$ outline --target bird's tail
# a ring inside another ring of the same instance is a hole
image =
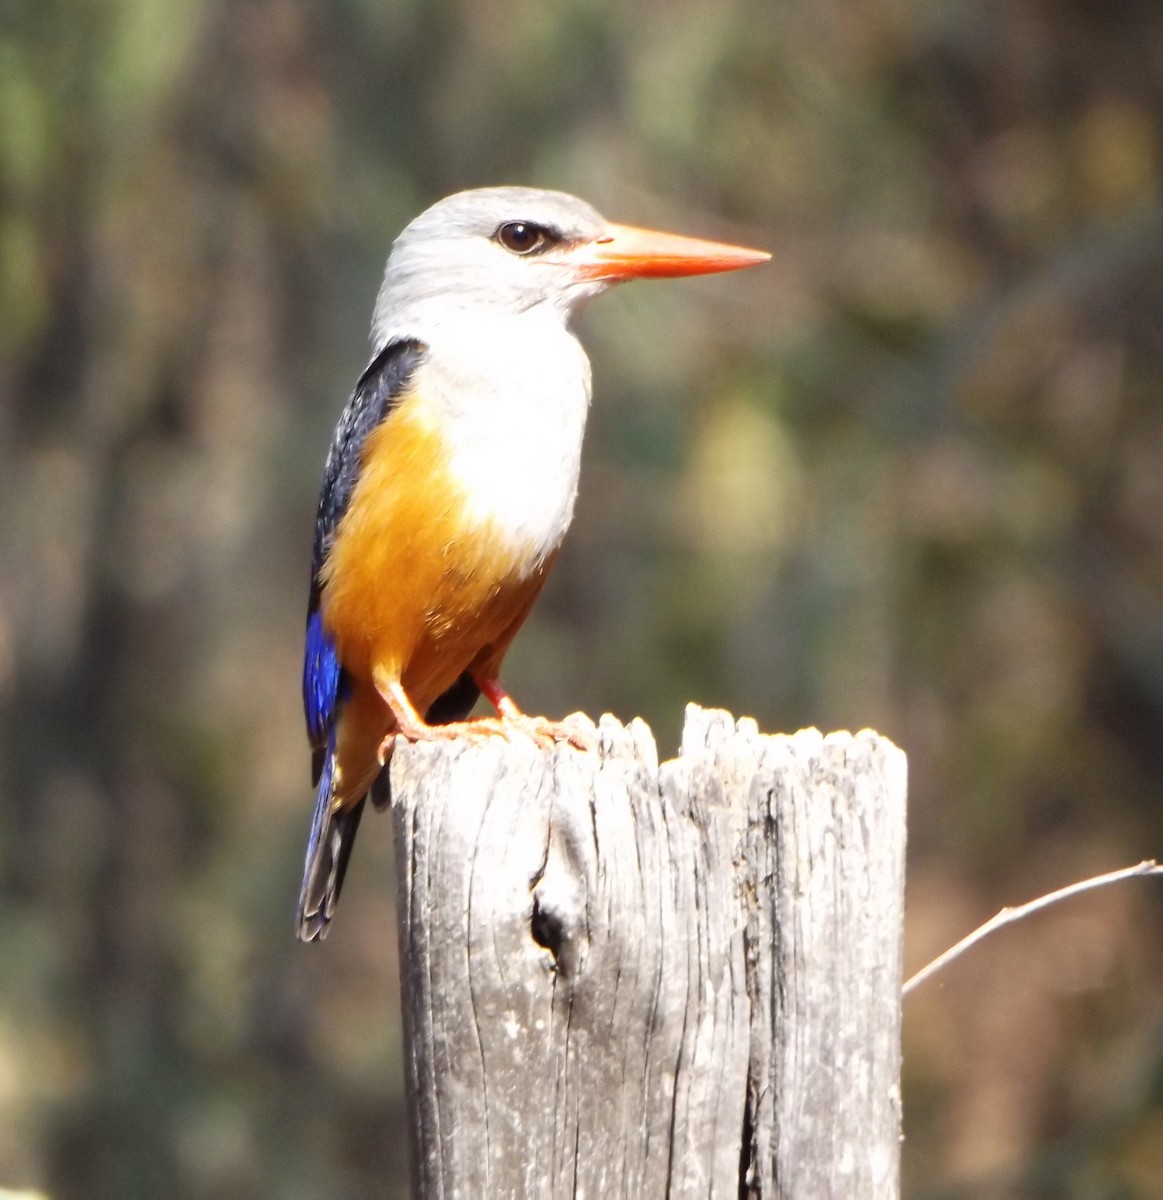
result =
[[[299,941],[308,942],[325,937],[336,906],[365,802],[366,796],[349,808],[335,810],[332,791],[335,757],[333,734],[324,757],[308,844],[297,917]]]

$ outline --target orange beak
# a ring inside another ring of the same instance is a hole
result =
[[[636,278],[686,276],[728,271],[756,265],[768,261],[772,255],[767,252],[636,227],[610,223],[602,236],[572,252],[568,258],[582,280],[618,282]]]

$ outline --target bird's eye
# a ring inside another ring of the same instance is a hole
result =
[[[517,255],[528,255],[544,249],[556,240],[549,230],[534,223],[522,221],[511,221],[500,226],[495,235],[496,240],[506,249]]]

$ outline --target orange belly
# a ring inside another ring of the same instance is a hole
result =
[[[543,584],[552,559],[535,564],[497,530],[468,522],[464,497],[449,471],[447,454],[435,423],[415,400],[405,399],[387,420],[369,436],[363,452],[362,470],[323,569],[322,617],[354,686],[338,729],[337,764],[343,782],[336,790],[340,803],[354,802],[376,774],[378,743],[392,729],[392,715],[371,684],[373,671],[399,681],[421,715],[470,665],[494,676],[500,659]]]

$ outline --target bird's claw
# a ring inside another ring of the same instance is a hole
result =
[[[392,754],[398,734],[395,731],[385,736],[378,747],[377,754],[377,758],[381,767],[385,765]]]
[[[554,721],[544,717],[532,716],[523,713],[508,716],[504,719],[506,723],[532,738],[541,749],[550,749],[560,742],[564,742],[583,752],[591,752],[597,749],[596,741],[592,738],[580,727],[560,721]]]
[[[482,718],[470,721],[462,721],[433,725],[425,724],[395,730],[385,736],[379,747],[378,756],[382,766],[390,756],[398,739],[414,743],[464,739],[473,743],[493,736],[508,737],[508,731],[502,722],[494,718]]]
[[[500,717],[483,717],[472,720],[436,725],[425,725],[391,732],[380,742],[378,758],[381,765],[385,764],[393,751],[397,738],[412,742],[464,739],[470,742],[480,742],[493,737],[501,737],[510,742],[514,735],[522,734],[530,738],[542,750],[552,749],[558,742],[564,742],[583,752],[591,752],[597,749],[596,741],[580,727],[538,716],[530,716],[523,713],[508,713]]]

